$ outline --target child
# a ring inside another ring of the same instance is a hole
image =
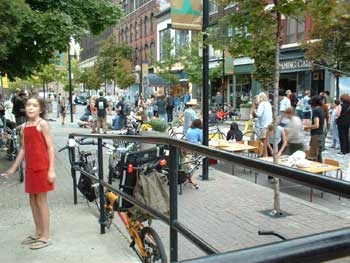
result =
[[[50,217],[47,199],[47,192],[53,190],[56,176],[54,165],[54,151],[51,132],[48,124],[43,118],[45,110],[45,103],[40,97],[32,96],[26,101],[25,110],[28,121],[21,125],[22,136],[22,148],[19,153],[15,162],[5,175],[10,176],[14,174],[22,160],[25,159],[26,166],[25,179],[25,190],[29,195],[30,204],[35,224],[35,234],[24,239],[21,244],[29,244],[31,249],[39,249],[51,245],[49,225],[50,227]]]

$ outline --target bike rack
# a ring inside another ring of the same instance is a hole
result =
[[[177,192],[179,157],[180,149],[194,152],[200,155],[221,160],[235,164],[257,171],[262,171],[271,176],[292,181],[298,184],[310,187],[350,199],[350,183],[319,175],[294,169],[276,164],[270,163],[240,155],[206,147],[202,145],[195,145],[188,142],[165,137],[105,135],[70,133],[69,138],[79,137],[98,138],[98,179],[100,195],[104,195],[104,188],[111,190],[156,218],[168,224],[170,228],[170,262],[178,262],[178,232],[183,235],[207,254],[211,256],[194,259],[185,262],[270,262],[317,262],[334,259],[350,255],[350,228],[343,229],[271,244],[231,252],[221,253],[209,243],[178,221],[178,196]],[[115,188],[103,180],[103,158],[102,139],[120,139],[143,143],[168,145],[170,153],[169,173],[173,175],[169,177],[170,212],[169,217],[164,215]],[[77,192],[76,167],[72,167],[74,203],[77,204]],[[102,208],[100,217],[101,233],[105,233],[105,216]],[[104,199],[101,198],[100,207],[104,207]],[[93,174],[83,173],[96,180]],[[74,162],[74,151],[72,157]]]

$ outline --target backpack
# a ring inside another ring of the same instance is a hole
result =
[[[129,104],[125,103],[124,102],[122,109],[122,113],[124,116],[128,116],[129,115],[131,110],[130,111],[130,107]]]
[[[88,177],[82,174],[81,174],[78,182],[77,187],[79,190],[88,201],[91,202],[98,198],[97,197],[94,188],[92,185],[92,180]]]

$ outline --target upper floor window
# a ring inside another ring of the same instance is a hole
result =
[[[144,35],[146,36],[148,33],[148,18],[149,17],[145,16],[144,21]]]
[[[151,60],[156,58],[154,57],[155,55],[155,45],[153,41],[150,43],[150,58]]]
[[[134,41],[133,40],[132,35],[133,32],[132,31],[132,24],[130,24],[130,42]]]
[[[139,24],[139,35],[141,39],[143,35],[142,24],[142,19],[141,17]]]
[[[181,52],[181,48],[182,48],[188,45],[189,41],[189,31],[187,30],[176,30],[175,33],[175,53],[178,55],[182,55]]]
[[[211,13],[215,13],[218,12],[218,6],[216,2],[216,0],[209,0],[209,11],[210,15]]]
[[[125,41],[127,44],[128,40],[128,29],[126,26],[125,33]]]
[[[154,24],[153,26],[154,20],[154,15],[155,14],[151,13],[150,22],[150,32],[153,33],[154,31]]]
[[[159,57],[160,61],[163,61],[167,59],[170,55],[167,50],[167,46],[169,43],[171,38],[170,37],[170,29],[166,28],[168,29],[166,29],[159,31]]]
[[[136,41],[139,37],[138,32],[138,28],[137,21],[135,21],[134,28],[135,39]]]
[[[304,19],[299,17],[297,18],[295,18],[287,17],[286,22],[286,43],[294,43],[300,41],[304,39],[304,34],[305,26]]]

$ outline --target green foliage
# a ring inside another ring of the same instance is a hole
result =
[[[241,105],[240,103],[240,108],[252,108],[252,104],[250,103],[242,103]]]
[[[233,1],[225,0],[220,1],[224,6],[235,2],[237,11],[226,16],[221,20],[217,26],[210,29],[208,41],[217,49],[228,47],[229,52],[235,57],[247,56],[253,58],[255,62],[256,69],[252,76],[260,82],[265,89],[269,89],[272,85],[274,80],[274,61],[276,41],[276,36],[278,31],[276,15],[277,12],[286,16],[302,16],[305,8],[305,2],[302,0],[277,0],[273,1],[275,5],[272,9],[266,10],[266,1],[262,0],[237,0]],[[234,34],[228,34],[229,29]]]
[[[98,55],[97,61],[95,65],[96,72],[96,76],[99,78],[100,82],[104,82],[107,80],[112,80],[116,82],[120,88],[125,89],[135,82],[135,75],[133,72],[133,66],[131,61],[132,53],[132,48],[124,44],[117,45],[113,40],[115,38],[111,37],[111,38],[104,42]]]
[[[0,44],[0,71],[8,74],[10,78],[30,76],[40,65],[49,64],[49,60],[57,50],[62,51],[67,50],[70,36],[76,36],[77,39],[82,35],[87,33],[98,34],[108,27],[115,24],[121,16],[121,11],[119,6],[107,0],[86,0],[83,5],[80,0],[63,1],[51,0],[27,0],[26,3],[22,0],[8,1],[4,0],[0,0],[0,6],[4,12],[0,16],[6,16],[0,20],[0,37],[11,35],[9,41],[5,41]],[[5,32],[7,27],[12,32]]]
[[[165,132],[168,127],[168,124],[166,122],[159,119],[151,119],[151,120],[146,123],[148,123],[152,126],[152,130],[161,132]]]

